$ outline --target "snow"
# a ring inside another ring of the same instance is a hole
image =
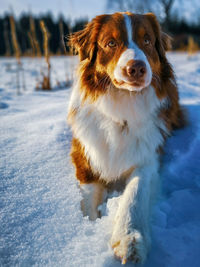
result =
[[[112,250],[109,245],[112,229],[113,218],[120,198],[115,194],[103,207],[105,215],[93,223],[81,215],[80,204],[81,197],[69,155],[71,136],[70,130],[66,122],[67,105],[69,100],[70,88],[58,89],[51,92],[38,91],[34,90],[41,67],[45,68],[43,59],[23,58],[23,66],[25,70],[26,91],[22,91],[21,95],[16,95],[16,84],[15,59],[0,58],[0,71],[0,146],[1,150],[0,159],[0,266],[72,266],[117,267],[122,265],[113,256]],[[167,142],[160,173],[163,193],[153,210],[152,223],[152,248],[144,267],[178,267],[199,266],[200,258],[200,214],[199,210],[200,198],[200,53],[190,58],[185,53],[170,53],[168,56],[175,69],[180,90],[181,102],[188,111],[189,123],[186,128],[176,131]],[[70,73],[77,58],[55,57],[51,59],[53,72],[52,76],[53,86],[56,86],[56,80],[64,81],[66,72]],[[130,262],[127,266],[133,266]]]

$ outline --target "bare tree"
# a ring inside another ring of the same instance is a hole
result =
[[[107,8],[111,10],[124,11],[128,11],[141,13],[150,12],[154,12],[160,18],[162,18],[164,26],[167,28],[171,20],[172,8],[175,1],[175,0],[111,0],[107,0]],[[176,0],[177,1],[182,1],[180,0]]]
[[[171,15],[172,7],[174,3],[175,0],[160,0],[160,2],[162,6],[164,14],[164,24],[165,28],[168,28],[169,24],[171,20]]]
[[[111,10],[124,11],[128,11],[142,13],[146,12],[151,11],[151,0],[142,0],[144,1],[138,0],[107,0],[107,8]]]

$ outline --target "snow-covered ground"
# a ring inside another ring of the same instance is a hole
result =
[[[23,64],[25,71],[26,90],[20,96],[16,96],[16,86],[15,59],[0,58],[0,191],[0,266],[71,266],[118,267],[122,265],[115,260],[109,244],[112,228],[112,222],[119,198],[114,197],[105,204],[105,216],[93,222],[82,216],[80,209],[80,203],[81,197],[69,157],[69,153],[71,134],[66,122],[67,105],[69,100],[70,88],[48,92],[34,91],[38,76],[43,60],[27,58],[23,59]],[[200,267],[200,261],[200,53],[189,60],[186,54],[170,53],[169,58],[175,69],[180,90],[181,101],[188,111],[189,125],[184,129],[175,132],[166,145],[166,150],[161,169],[163,196],[154,207],[152,221],[152,248],[144,267]],[[65,80],[65,75],[73,65],[73,59],[61,57],[52,59],[53,78],[53,85],[56,85],[56,76],[59,81]],[[133,266],[130,262],[127,266]]]

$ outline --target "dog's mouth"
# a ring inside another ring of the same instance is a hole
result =
[[[140,81],[136,80],[125,81],[121,80],[119,81],[116,79],[114,79],[113,82],[116,87],[122,89],[126,89],[132,91],[140,91],[144,88],[148,86],[146,85],[144,80]]]

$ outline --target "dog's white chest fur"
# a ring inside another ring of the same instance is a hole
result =
[[[85,149],[85,153],[90,162],[92,169],[100,174],[101,178],[109,182],[118,178],[126,171],[133,167],[138,167],[149,162],[154,154],[159,145],[163,144],[163,138],[160,129],[167,131],[162,120],[158,118],[158,111],[163,103],[156,96],[153,88],[151,87],[144,89],[144,92],[139,94],[133,94],[126,92],[121,92],[115,89],[110,89],[109,93],[100,96],[96,102],[92,103],[87,102],[80,106],[80,93],[77,86],[72,95],[70,106],[78,110],[73,126],[73,130],[76,138],[78,138]]]

